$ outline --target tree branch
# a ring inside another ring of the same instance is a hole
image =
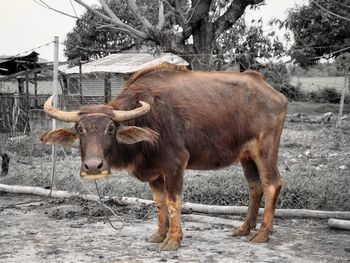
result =
[[[169,19],[166,17],[170,17],[172,15],[176,16],[175,17],[176,23],[178,23],[185,33],[182,34],[181,38],[183,39],[187,39],[191,34],[191,26],[187,24],[186,23],[186,19],[183,13],[183,6],[186,2],[183,1],[181,4],[179,0],[175,0],[175,7],[166,0],[162,0],[168,7],[170,10],[171,11],[164,16],[166,16],[165,19]]]
[[[69,14],[54,8],[49,5],[45,2],[41,0],[38,0],[41,2],[36,2],[38,1],[34,0],[34,2],[43,7],[54,11],[61,14],[75,19],[79,19],[79,17],[75,16]]]
[[[246,7],[249,5],[255,5],[263,2],[265,0],[240,0],[236,1],[233,1],[224,14],[217,19],[214,23],[214,39],[215,39],[224,31],[228,29],[241,17],[244,12]]]
[[[122,31],[126,33],[130,34],[130,31],[124,28],[115,26],[114,24],[105,24],[107,25],[103,25],[96,27],[97,29],[110,28],[110,29]]]
[[[148,30],[152,30],[154,28],[150,22],[149,22],[147,18],[142,15],[136,3],[136,0],[128,0],[128,4],[130,8],[133,12],[136,17],[142,24],[144,28]]]
[[[335,13],[325,8],[319,4],[315,1],[313,0],[309,0],[321,9],[329,14],[330,14],[337,17],[337,18],[342,19],[348,21],[350,21],[350,18],[346,17],[343,16]]]
[[[159,0],[159,4],[158,19],[158,23],[157,28],[158,30],[162,30],[163,27],[165,23],[165,22],[164,5],[162,0]]]
[[[185,21],[186,21],[185,17],[182,12],[182,7],[179,1],[180,0],[175,0],[175,8],[174,12],[181,27],[184,27],[185,25]]]
[[[109,7],[104,0],[99,0],[100,4],[101,3],[103,10],[107,13],[109,17],[119,22],[119,23],[123,23],[114,13]]]
[[[191,10],[192,10],[190,15],[186,22],[185,21],[186,24],[190,23],[191,24],[196,23],[201,20],[206,18],[208,15],[210,7],[212,0],[198,0],[195,2],[196,1],[192,1],[192,6]]]
[[[119,27],[123,28],[136,38],[145,39],[147,38],[147,35],[143,32],[136,29],[124,23],[123,23],[116,15],[114,19],[103,14],[91,7],[82,1],[80,0],[73,0],[84,7],[90,11],[97,16],[108,22],[115,24],[118,28]],[[102,0],[100,0],[101,4],[102,5],[103,5],[102,2],[106,3]]]

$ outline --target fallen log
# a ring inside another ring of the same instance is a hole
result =
[[[313,123],[320,124],[325,123],[329,123],[333,121],[334,114],[332,112],[328,112],[313,118],[311,118],[302,114],[294,114],[290,116],[287,116],[290,122],[294,122]]]
[[[276,209],[275,215],[276,217],[295,218],[307,218],[326,219],[330,218],[345,219],[350,219],[350,212],[334,211],[323,211],[303,209]],[[211,214],[222,214],[241,215],[245,215],[247,212],[247,207],[243,206],[216,206],[199,204],[191,203],[186,203],[186,201],[183,205],[183,210],[185,211],[192,210],[193,212],[197,212]],[[259,215],[262,215],[265,209],[259,208]]]
[[[242,221],[237,220],[227,219],[216,217],[207,216],[203,215],[197,215],[193,214],[189,215],[186,214],[181,216],[185,221],[196,222],[214,225],[223,225],[232,227],[236,228],[240,226],[242,223]]]
[[[350,221],[346,220],[343,220],[335,219],[332,218],[328,220],[328,223],[329,227],[336,229],[346,230],[350,230]]]
[[[211,225],[220,225],[227,226],[235,228],[240,227],[243,222],[239,220],[229,219],[222,218],[218,217],[204,215],[192,214],[184,214],[186,215],[181,215],[181,218],[186,221],[193,222],[203,223]],[[279,229],[282,227],[280,226],[274,225],[273,229]],[[259,229],[261,225],[262,224],[258,223],[255,229]]]
[[[276,217],[289,218],[305,218],[326,219],[333,218],[335,219],[350,220],[350,212],[336,211],[323,211],[303,209],[276,209]],[[243,206],[219,206],[199,204],[183,202],[182,213],[190,213],[195,212],[199,213],[212,214],[243,215],[247,214],[247,207]],[[50,190],[37,187],[10,185],[0,184],[0,192],[14,193],[19,194],[29,194],[43,196],[49,196]],[[150,200],[141,199],[130,197],[114,197],[104,196],[103,200],[112,200],[121,205],[133,205],[137,204],[146,205],[152,205],[155,203]],[[98,196],[92,195],[87,195],[76,193],[71,193],[64,191],[52,191],[51,196],[53,198],[66,198],[77,197],[85,200],[98,201]],[[260,207],[259,211],[259,215],[262,215],[264,210]]]

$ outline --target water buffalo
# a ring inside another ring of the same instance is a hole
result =
[[[279,143],[287,108],[287,99],[268,84],[260,73],[253,71],[239,72],[199,72],[188,70],[184,67],[171,65],[161,65],[142,70],[134,74],[126,83],[122,91],[106,105],[83,106],[78,111],[64,112],[52,106],[53,97],[49,98],[45,104],[44,109],[49,116],[58,120],[76,123],[73,129],[60,129],[48,132],[41,136],[41,141],[50,144],[69,144],[79,137],[82,162],[80,176],[91,179],[99,179],[109,176],[111,168],[126,169],[141,181],[149,183],[158,212],[158,227],[154,234],[148,237],[147,241],[161,243],[160,250],[174,250],[180,247],[183,234],[181,229],[180,216],[184,169],[216,169],[227,166],[236,161],[241,163],[249,188],[249,206],[246,218],[241,226],[233,231],[234,236],[248,235],[256,225],[259,206],[263,195],[265,196],[265,208],[261,228],[249,239],[254,242],[266,242],[272,229],[276,203],[282,184],[277,164]]]

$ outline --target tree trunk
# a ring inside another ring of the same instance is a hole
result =
[[[196,1],[192,1],[192,15],[187,19],[192,29],[194,55],[191,62],[194,69],[207,70],[211,70],[212,54],[214,43],[214,24],[209,21],[209,14],[211,2],[210,0],[198,0]]]
[[[194,69],[207,70],[212,70],[214,37],[213,24],[209,22],[199,22],[193,29],[193,42],[195,54],[192,59],[192,64]]]

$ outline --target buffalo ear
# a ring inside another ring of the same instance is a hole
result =
[[[116,134],[116,138],[119,143],[130,144],[132,144],[143,141],[147,141],[153,144],[158,140],[159,136],[159,134],[153,130],[149,128],[144,128],[133,126],[120,126],[117,131]]]
[[[59,144],[65,146],[69,146],[78,138],[78,134],[72,129],[57,129],[55,130],[46,132],[39,137],[40,141],[45,144]]]

